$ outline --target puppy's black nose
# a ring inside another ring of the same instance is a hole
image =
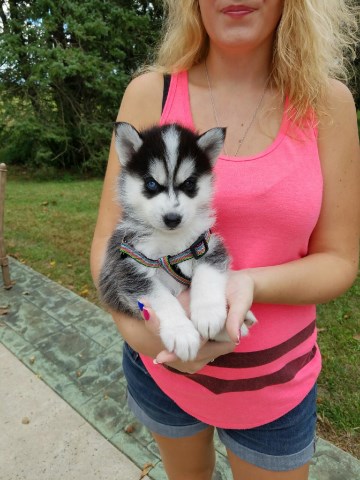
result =
[[[173,213],[169,213],[165,215],[164,215],[163,219],[166,226],[172,229],[176,228],[180,223],[182,219],[182,218],[179,214]]]

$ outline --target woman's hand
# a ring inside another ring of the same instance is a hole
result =
[[[155,363],[165,364],[181,372],[192,374],[196,373],[216,359],[216,358],[234,351],[235,345],[234,343],[230,342],[204,341],[196,357],[193,361],[184,362],[177,358],[175,354],[167,352],[166,350],[160,352],[156,359]]]
[[[228,313],[226,323],[226,329],[231,341],[237,344],[240,342],[240,329],[245,319],[246,314],[251,308],[254,299],[255,283],[250,274],[246,271],[239,270],[241,271],[230,271],[227,286],[226,292],[228,307]]]
[[[181,372],[193,374],[200,370],[209,363],[219,356],[232,352],[236,345],[232,342],[216,342],[203,340],[202,344],[199,350],[197,357],[192,361],[183,362],[173,353],[163,349],[156,357],[153,363],[165,364]],[[159,321],[155,313],[144,299],[144,308],[142,313],[147,329],[155,335],[159,336]],[[190,300],[189,289],[179,294],[178,299],[188,316],[190,315],[189,310]]]
[[[236,345],[232,342],[219,342],[203,340],[202,344],[196,357],[194,360],[185,362],[181,361],[174,353],[163,350],[158,354],[154,360],[154,363],[159,364],[165,364],[181,372],[193,374],[200,370],[216,358],[220,356],[232,352]],[[144,318],[147,329],[155,335],[159,335],[159,321],[154,311],[144,302],[145,307],[142,313]]]
[[[193,361],[183,362],[173,353],[166,350],[161,351],[155,358],[154,362],[168,365],[182,372],[191,373],[195,373],[219,356],[224,355],[233,351],[235,347],[240,341],[240,329],[247,313],[251,307],[253,301],[254,289],[254,282],[250,275],[245,272],[239,271],[234,272],[230,272],[226,294],[229,307],[226,323],[226,328],[231,340],[228,342],[217,342],[204,340],[200,348],[197,356]],[[143,314],[147,329],[156,335],[159,335],[159,321],[154,311],[144,301],[145,307]],[[179,295],[178,299],[188,316],[190,316],[189,308],[190,302],[189,289]]]

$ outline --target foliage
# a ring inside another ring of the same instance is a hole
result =
[[[122,94],[131,74],[147,57],[151,47],[157,39],[162,13],[159,3],[142,0],[64,0],[57,2],[50,0],[8,0],[0,2],[0,94],[0,162],[31,165],[38,168],[45,164],[52,167],[89,169],[93,171],[102,171],[105,164],[112,127]]]

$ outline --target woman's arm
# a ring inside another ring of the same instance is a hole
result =
[[[120,171],[120,164],[115,149],[114,134],[111,141],[108,163],[104,180],[97,221],[95,229],[91,251],[91,269],[93,278],[96,284],[100,271],[107,242],[116,224],[121,216],[121,208],[117,201],[116,181]],[[117,121],[125,121],[132,124],[138,129],[149,127],[158,123],[161,115],[161,105],[163,82],[161,75],[154,73],[148,73],[134,79],[127,88],[124,94],[117,117]]]
[[[342,294],[351,286],[357,275],[359,258],[360,212],[360,162],[356,112],[353,99],[348,89],[342,83],[334,81],[328,98],[328,115],[321,119],[318,142],[324,182],[323,202],[319,219],[310,240],[308,256],[282,265],[250,269],[232,273],[229,286],[230,308],[227,326],[232,339],[236,338],[239,322],[239,314],[243,319],[244,312],[253,301],[257,303],[288,304],[316,304],[328,301]]]
[[[107,168],[104,181],[97,222],[92,243],[90,264],[93,278],[96,286],[104,258],[107,243],[117,222],[121,216],[121,209],[117,201],[116,182],[120,169],[120,165],[114,145],[114,135],[111,142]],[[161,106],[163,86],[162,75],[155,73],[147,73],[133,80],[125,91],[116,121],[127,121],[139,129],[146,128],[158,123],[161,115]],[[146,328],[143,322],[126,315],[115,312],[111,312],[115,322],[122,336],[136,350],[153,357],[164,348],[159,338]]]

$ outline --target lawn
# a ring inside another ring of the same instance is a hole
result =
[[[98,205],[103,182],[99,179],[76,179],[65,177],[49,181],[32,181],[25,172],[22,179],[21,171],[17,171],[13,180],[10,174],[6,185],[5,236],[8,252],[13,257],[93,302],[97,302],[97,295],[92,283],[89,267],[89,254],[97,213]]]
[[[15,174],[9,175],[6,190],[5,237],[8,253],[20,261],[91,301],[97,303],[97,295],[92,283],[89,268],[89,254],[92,236],[96,220],[98,204],[102,186],[102,181],[98,179],[84,179],[65,176],[49,180],[34,180],[25,172],[17,169]],[[349,292],[333,302],[318,307],[319,344],[323,355],[323,370],[319,380],[319,392],[318,407],[320,435],[356,456],[360,459],[360,391],[359,387],[360,355],[360,276]]]

